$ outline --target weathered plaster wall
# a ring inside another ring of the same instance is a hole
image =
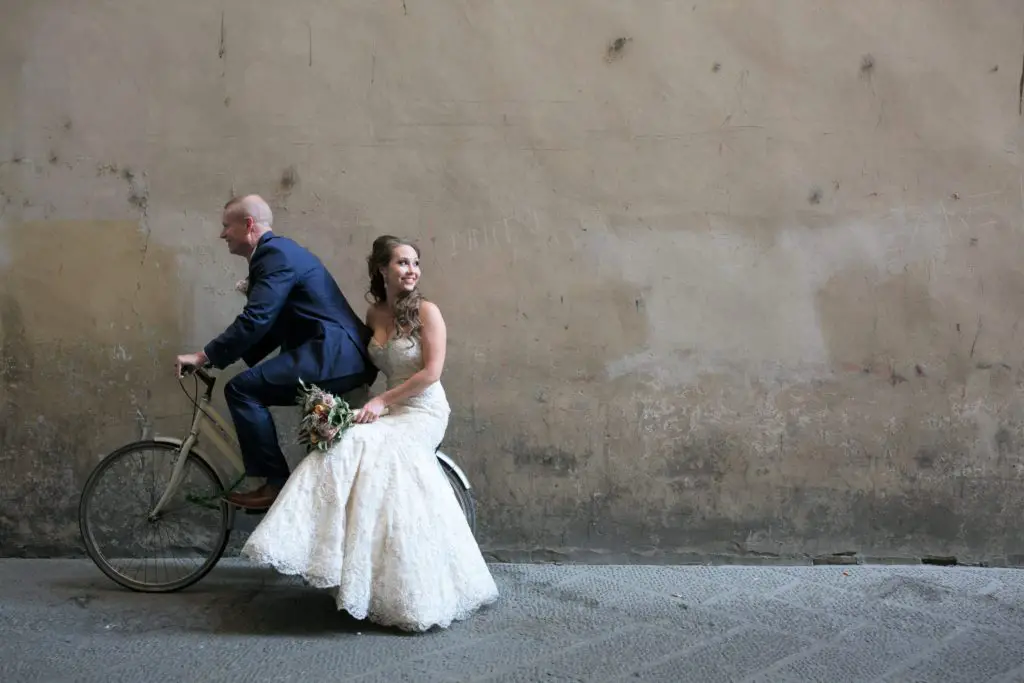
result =
[[[141,434],[182,428],[187,405],[170,373],[173,353],[200,345],[227,324],[240,302],[230,288],[244,270],[217,242],[219,207],[231,192],[260,191],[274,203],[280,230],[321,253],[355,301],[364,292],[364,257],[372,237],[388,231],[417,237],[425,247],[425,288],[446,314],[451,331],[446,382],[455,410],[447,445],[479,486],[482,545],[499,556],[665,559],[702,555],[752,557],[854,551],[878,557],[940,554],[1013,563],[1023,554],[1024,331],[1021,75],[1024,5],[1015,0],[935,1],[842,0],[710,1],[372,0],[265,2],[0,0],[0,430],[0,553],[76,552],[75,504],[86,473],[104,452]]]

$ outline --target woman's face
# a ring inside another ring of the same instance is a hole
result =
[[[414,249],[407,245],[400,245],[393,249],[390,262],[382,272],[389,292],[397,294],[403,292],[412,291],[416,287],[420,274],[419,257]]]

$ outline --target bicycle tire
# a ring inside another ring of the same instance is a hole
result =
[[[158,593],[168,593],[181,590],[196,583],[210,572],[224,554],[230,537],[230,516],[228,504],[222,500],[219,506],[221,514],[219,536],[214,544],[214,551],[198,569],[175,581],[159,584],[133,580],[121,573],[111,566],[97,546],[89,522],[89,510],[91,498],[101,477],[114,463],[138,450],[166,451],[169,456],[177,455],[181,447],[171,443],[149,440],[144,440],[126,444],[104,457],[91,472],[84,485],[79,504],[79,525],[82,539],[89,557],[106,576],[123,587],[137,592]],[[223,488],[223,482],[210,465],[194,453],[189,453],[186,465],[193,465],[220,488]]]
[[[476,505],[475,496],[472,490],[465,487],[456,472],[446,463],[438,458],[438,463],[441,467],[447,478],[452,488],[458,502],[463,511],[474,538],[476,534]]]

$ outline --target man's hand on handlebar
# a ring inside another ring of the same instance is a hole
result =
[[[176,359],[175,368],[175,376],[180,379],[187,372],[201,368],[208,364],[208,359],[202,351],[190,354],[178,355]]]

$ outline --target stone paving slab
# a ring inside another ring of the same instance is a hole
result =
[[[445,631],[412,636],[358,622],[335,610],[330,596],[287,577],[227,559],[200,584],[179,593],[160,595],[132,593],[113,584],[87,560],[0,560],[0,681],[16,683],[211,681],[381,681],[526,683],[532,681],[773,682],[1024,682],[1024,570],[882,565],[800,567],[491,565],[503,596],[500,603]]]

